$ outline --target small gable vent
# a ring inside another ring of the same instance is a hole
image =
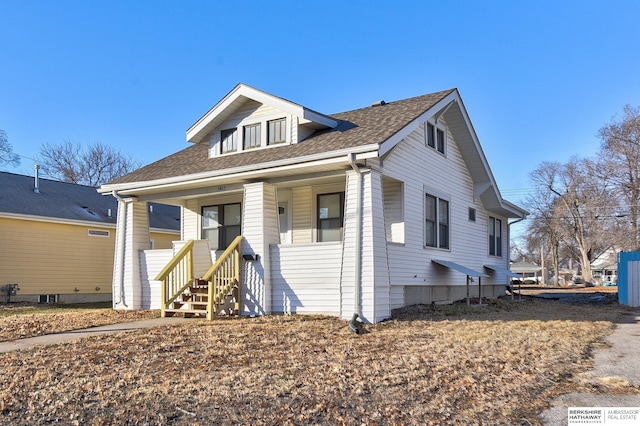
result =
[[[386,102],[383,100],[378,101],[374,102],[370,105],[373,107],[382,106],[386,105]]]

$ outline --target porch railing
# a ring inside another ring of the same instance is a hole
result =
[[[212,320],[215,312],[214,308],[222,302],[233,290],[235,298],[235,311],[239,313],[240,305],[240,280],[241,264],[240,260],[241,254],[241,245],[243,237],[238,235],[202,278],[209,282],[208,293],[207,319]]]
[[[155,279],[162,282],[161,289],[161,316],[165,317],[167,308],[190,286],[194,279],[193,272],[193,252],[194,240],[189,240],[176,254],[173,258],[162,270]]]

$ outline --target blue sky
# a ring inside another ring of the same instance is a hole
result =
[[[565,161],[573,155],[593,156],[600,147],[596,132],[627,104],[640,105],[640,2],[635,0],[579,1],[330,1],[77,1],[29,1],[7,0],[0,2],[0,124],[18,154],[35,159],[43,143],[60,143],[66,140],[88,144],[100,140],[146,164],[186,147],[185,130],[240,81],[327,114],[363,107],[379,99],[391,101],[455,87],[459,90],[504,198],[517,203],[529,190],[529,173],[545,160]],[[24,157],[20,167],[4,170],[32,174],[34,161]]]

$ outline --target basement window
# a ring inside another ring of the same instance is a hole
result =
[[[56,294],[48,294],[44,295],[39,295],[39,303],[46,304],[57,303],[58,301],[58,295]]]
[[[110,236],[110,232],[109,231],[99,230],[89,229],[88,232],[88,236],[95,237],[108,237]]]

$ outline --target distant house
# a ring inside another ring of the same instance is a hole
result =
[[[19,289],[16,296],[10,299],[17,301],[62,302],[111,301],[117,214],[117,199],[98,194],[95,188],[16,174],[0,172],[0,286],[17,282]],[[150,228],[147,234],[155,248],[170,248],[173,240],[179,238],[180,220],[180,208],[153,203],[147,206]]]
[[[524,280],[529,279],[538,282],[540,281],[542,274],[542,267],[534,263],[523,261],[519,261],[511,263],[510,268],[511,272],[518,275],[520,280]]]
[[[474,280],[473,292],[482,286],[483,297],[495,297],[503,294],[509,275],[509,218],[524,218],[528,212],[502,198],[458,91],[453,89],[388,103],[380,101],[361,109],[328,115],[240,83],[187,130],[189,147],[100,187],[99,191],[117,196],[124,214],[119,218],[117,232],[122,236],[115,256],[114,294],[121,294],[127,305],[115,303],[117,309],[161,308],[167,314],[182,310],[185,314],[204,309],[212,317],[212,296],[218,305],[227,291],[240,314],[299,313],[322,313],[348,319],[358,315],[364,322],[377,322],[389,317],[392,309],[418,303],[447,302],[465,298],[468,281]],[[148,201],[182,205],[181,239],[172,250],[148,250],[145,217]]]
[[[610,285],[617,284],[618,272],[618,255],[620,251],[614,248],[610,248],[604,252],[591,262],[591,271],[593,280],[595,285],[604,285],[602,284]]]

